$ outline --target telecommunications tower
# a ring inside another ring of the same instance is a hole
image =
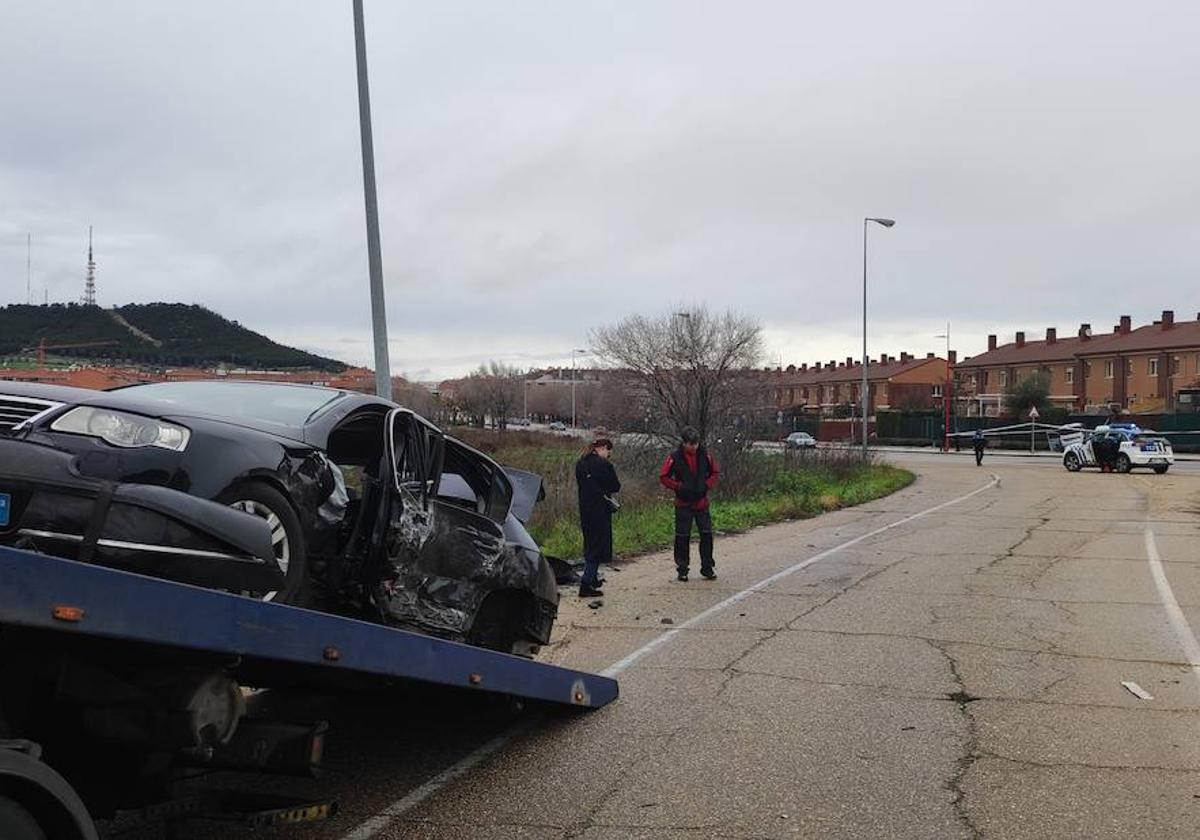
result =
[[[87,268],[84,297],[82,301],[84,305],[96,306],[95,281],[95,273],[96,265],[93,257],[92,240],[92,226],[89,226],[89,242]]]

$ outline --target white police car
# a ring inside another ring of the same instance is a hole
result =
[[[1136,468],[1148,468],[1159,474],[1165,473],[1174,462],[1173,450],[1169,441],[1150,430],[1145,430],[1132,423],[1117,423],[1109,425],[1102,425],[1089,432],[1085,430],[1061,435],[1060,439],[1064,450],[1063,465],[1069,471],[1076,472],[1085,467],[1100,467],[1094,446],[1115,445],[1116,451],[1113,467],[1115,471],[1124,473]]]

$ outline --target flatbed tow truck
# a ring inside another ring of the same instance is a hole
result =
[[[96,819],[118,813],[153,822],[217,816],[255,826],[283,826],[329,817],[337,803],[269,799],[244,793],[201,792],[182,796],[175,793],[181,773],[209,769],[314,777],[320,769],[328,725],[321,721],[300,723],[255,715],[257,692],[244,688],[331,691],[374,691],[407,686],[482,693],[506,699],[585,709],[599,708],[618,697],[616,680],[373,623],[244,597],[0,546],[0,839],[5,840],[96,840]]]

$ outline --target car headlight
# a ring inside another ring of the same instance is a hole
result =
[[[155,447],[176,451],[184,451],[190,438],[190,431],[184,427],[163,421],[138,415],[104,408],[81,406],[68,411],[51,424],[51,430],[95,437],[115,446],[126,448]]]

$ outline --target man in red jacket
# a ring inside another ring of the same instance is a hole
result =
[[[710,581],[716,579],[713,555],[713,530],[709,506],[708,493],[717,483],[719,471],[716,461],[700,443],[698,431],[689,425],[681,431],[681,446],[666,459],[660,472],[660,483],[675,494],[675,526],[674,555],[678,580],[687,582],[690,562],[690,538],[693,520],[699,532],[699,546],[702,576]]]

